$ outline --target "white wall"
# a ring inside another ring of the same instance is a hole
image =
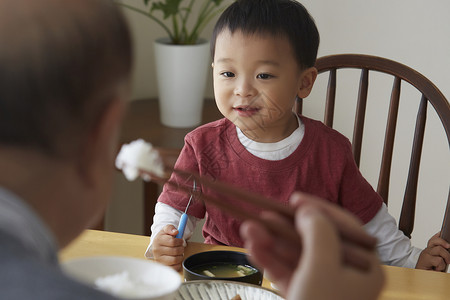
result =
[[[321,43],[318,56],[337,53],[363,53],[383,56],[403,63],[412,67],[426,76],[438,86],[446,97],[450,98],[450,24],[450,0],[342,0],[336,1],[314,0],[303,0],[302,2],[314,17],[321,34]],[[413,243],[422,248],[430,236],[439,230],[450,182],[450,161],[449,146],[434,113],[429,113],[429,117],[423,156],[424,165],[421,169],[416,229],[413,235]],[[130,11],[125,10],[132,28],[136,47],[136,66],[134,76],[133,99],[157,96],[154,69],[152,40],[164,34],[151,20]],[[367,127],[371,133],[366,137],[361,168],[366,177],[372,184],[376,185],[375,177],[378,171],[376,164],[379,159],[370,152],[379,147],[381,142],[376,139],[383,133],[375,130],[385,123],[385,109],[387,104],[378,99],[388,98],[392,83],[383,77],[374,75],[370,78],[376,78],[376,82],[369,91],[369,97],[377,100],[368,106],[369,114],[366,118]],[[394,217],[398,215],[399,208],[398,203],[404,190],[400,185],[405,181],[401,177],[409,158],[403,155],[410,145],[412,137],[405,133],[415,116],[416,107],[407,103],[402,96],[401,107],[406,113],[399,115],[398,135],[401,139],[394,157],[395,161],[391,185],[394,189],[390,196],[390,209]],[[305,100],[305,114],[320,119],[322,115],[324,80],[319,80],[313,94]],[[110,225],[112,229],[139,233],[141,212],[129,212],[130,220],[118,216],[124,209],[116,210],[112,207],[110,211],[111,219],[122,219],[120,226]],[[351,138],[351,116],[335,120],[338,129]],[[346,104],[354,100],[356,90],[346,89],[338,90],[338,102]],[[115,203],[122,202],[123,190],[130,187],[127,183],[119,182]],[[421,97],[405,86],[402,91],[406,97]],[[138,209],[140,199],[132,199],[126,199]],[[211,80],[205,96],[213,97]],[[207,38],[212,30],[212,23],[202,36]],[[131,4],[138,5],[143,1],[137,0],[126,0]],[[351,79],[358,80],[357,75],[347,71]],[[346,113],[345,105],[341,104],[342,114]],[[339,81],[345,85],[352,85],[347,81]],[[389,87],[381,88],[386,83]]]

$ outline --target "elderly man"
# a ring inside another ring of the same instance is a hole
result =
[[[131,47],[130,36],[125,21],[113,2],[108,0],[1,0],[0,6],[0,204],[0,299],[110,299],[109,296],[79,284],[64,276],[57,263],[57,250],[65,246],[84,229],[99,221],[110,197],[119,129],[129,91],[129,81],[131,66]]]

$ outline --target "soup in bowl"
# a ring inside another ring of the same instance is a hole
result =
[[[208,251],[195,254],[185,259],[183,263],[183,270],[185,281],[200,280],[223,280],[243,282],[259,285],[262,285],[263,273],[250,263],[248,259],[248,255],[245,253],[233,251]]]

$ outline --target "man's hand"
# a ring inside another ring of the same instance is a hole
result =
[[[359,222],[354,216],[333,204],[316,197],[301,193],[295,193],[291,198],[292,207],[296,210],[295,225],[291,225],[292,230],[296,230],[303,244],[301,249],[272,234],[259,223],[252,221],[245,221],[241,228],[241,233],[252,260],[256,265],[264,269],[265,275],[274,282],[288,299],[314,299],[318,300],[333,299],[341,300],[364,299],[377,299],[384,281],[384,276],[375,249],[361,246],[358,240],[370,241],[374,238],[367,235]],[[345,260],[343,255],[347,250],[368,262],[369,269],[365,270],[356,267]],[[266,213],[262,216],[267,219],[276,220],[281,225],[289,225],[289,221],[274,213]]]

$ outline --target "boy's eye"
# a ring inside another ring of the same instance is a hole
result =
[[[231,72],[224,72],[220,74],[223,76],[226,77],[235,77],[235,74]]]
[[[260,74],[258,74],[257,77],[259,79],[269,79],[273,77],[272,75],[264,73]]]

